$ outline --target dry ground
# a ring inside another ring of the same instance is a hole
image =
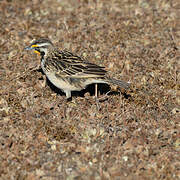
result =
[[[21,180],[72,179],[114,179],[121,180],[128,179],[132,180],[141,179],[180,179],[180,152],[179,119],[180,88],[179,81],[179,68],[180,26],[179,15],[180,3],[176,0],[111,0],[34,0],[30,1],[24,0],[0,0],[0,129],[0,180],[15,179]],[[41,72],[33,69],[39,66],[40,58],[31,52],[27,52],[22,49],[28,45],[32,39],[46,36],[62,49],[67,49],[83,56],[90,61],[106,67],[110,71],[112,76],[132,83],[131,89],[125,95],[113,93],[104,98],[105,94],[101,94],[99,98],[104,99],[99,102],[87,91],[92,91],[93,86],[83,92],[74,96],[72,102],[66,103],[64,94],[50,85],[45,85],[44,76]]]

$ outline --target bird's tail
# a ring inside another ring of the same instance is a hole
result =
[[[108,83],[117,85],[121,87],[121,88],[128,89],[130,87],[130,83],[125,82],[121,80],[118,80],[113,78],[109,78],[105,80],[108,82]]]

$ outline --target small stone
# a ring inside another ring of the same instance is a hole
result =
[[[123,156],[122,158],[125,162],[128,161],[128,156]]]

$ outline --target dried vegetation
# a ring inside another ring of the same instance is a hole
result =
[[[22,0],[0,0],[0,9],[0,106],[0,179],[4,180],[11,179],[27,180],[46,179],[157,179],[179,179],[180,156],[179,117],[180,89],[179,76],[180,42],[179,19],[178,14],[180,3],[176,0],[169,1],[165,0],[102,0],[34,0],[30,1]],[[109,94],[107,98],[103,99],[105,94],[99,96],[102,100],[97,102],[91,92],[92,86],[83,92],[74,96],[72,102],[66,103],[64,94],[50,85],[45,85],[45,76],[34,68],[39,68],[40,60],[35,54],[24,51],[24,48],[33,38],[48,37],[58,46],[62,49],[67,49],[83,56],[90,61],[106,67],[110,71],[112,76],[131,82],[132,86],[130,91],[126,95],[113,93]]]

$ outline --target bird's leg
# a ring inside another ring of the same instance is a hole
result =
[[[69,101],[73,100],[72,99],[71,95],[71,91],[65,91],[66,96],[66,100]]]
[[[96,105],[98,112],[100,108],[99,106],[98,93],[98,84],[96,82],[95,87],[95,93]]]
[[[98,94],[98,84],[96,82],[95,87],[95,97],[97,100]]]

